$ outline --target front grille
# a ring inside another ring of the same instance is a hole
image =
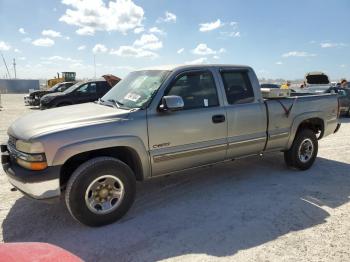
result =
[[[16,148],[16,141],[17,139],[15,137],[11,136],[9,136],[8,143],[8,145],[12,147],[12,148]]]

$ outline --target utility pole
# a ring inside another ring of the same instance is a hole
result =
[[[93,58],[94,60],[94,77],[96,80],[96,56],[95,53]]]
[[[13,59],[13,64],[14,72],[15,78],[14,76],[15,80],[17,78],[16,69],[16,62],[14,57]]]

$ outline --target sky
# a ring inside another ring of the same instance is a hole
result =
[[[60,0],[56,1],[38,0],[0,0],[0,50],[8,65],[12,78],[14,74],[12,62],[16,58],[17,78],[44,79],[54,77],[59,71],[77,71],[77,78],[93,78],[96,70],[96,77],[109,73],[122,77],[135,69],[159,65],[210,63],[250,65],[254,68],[259,78],[302,79],[307,71],[322,71],[327,73],[331,79],[350,78],[350,0],[264,0],[223,0],[219,1],[205,0],[168,1],[162,0]],[[6,75],[6,68],[0,59],[0,79]]]

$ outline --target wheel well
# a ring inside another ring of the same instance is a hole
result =
[[[320,139],[323,137],[324,131],[324,122],[322,119],[318,118],[311,118],[306,120],[305,120],[301,123],[300,124],[297,131],[298,132],[303,129],[308,129],[312,130],[317,136],[319,140]]]
[[[73,172],[83,163],[90,159],[101,156],[107,156],[116,158],[128,165],[132,170],[135,174],[136,180],[141,181],[143,180],[143,176],[141,160],[135,150],[131,148],[122,146],[123,147],[116,147],[101,149],[90,151],[84,152],[73,156],[67,160],[64,164],[61,169],[60,176],[60,181],[61,187],[65,186]]]

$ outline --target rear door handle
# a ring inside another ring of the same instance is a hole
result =
[[[225,116],[223,115],[216,115],[212,116],[212,119],[213,123],[220,123],[225,122]]]

